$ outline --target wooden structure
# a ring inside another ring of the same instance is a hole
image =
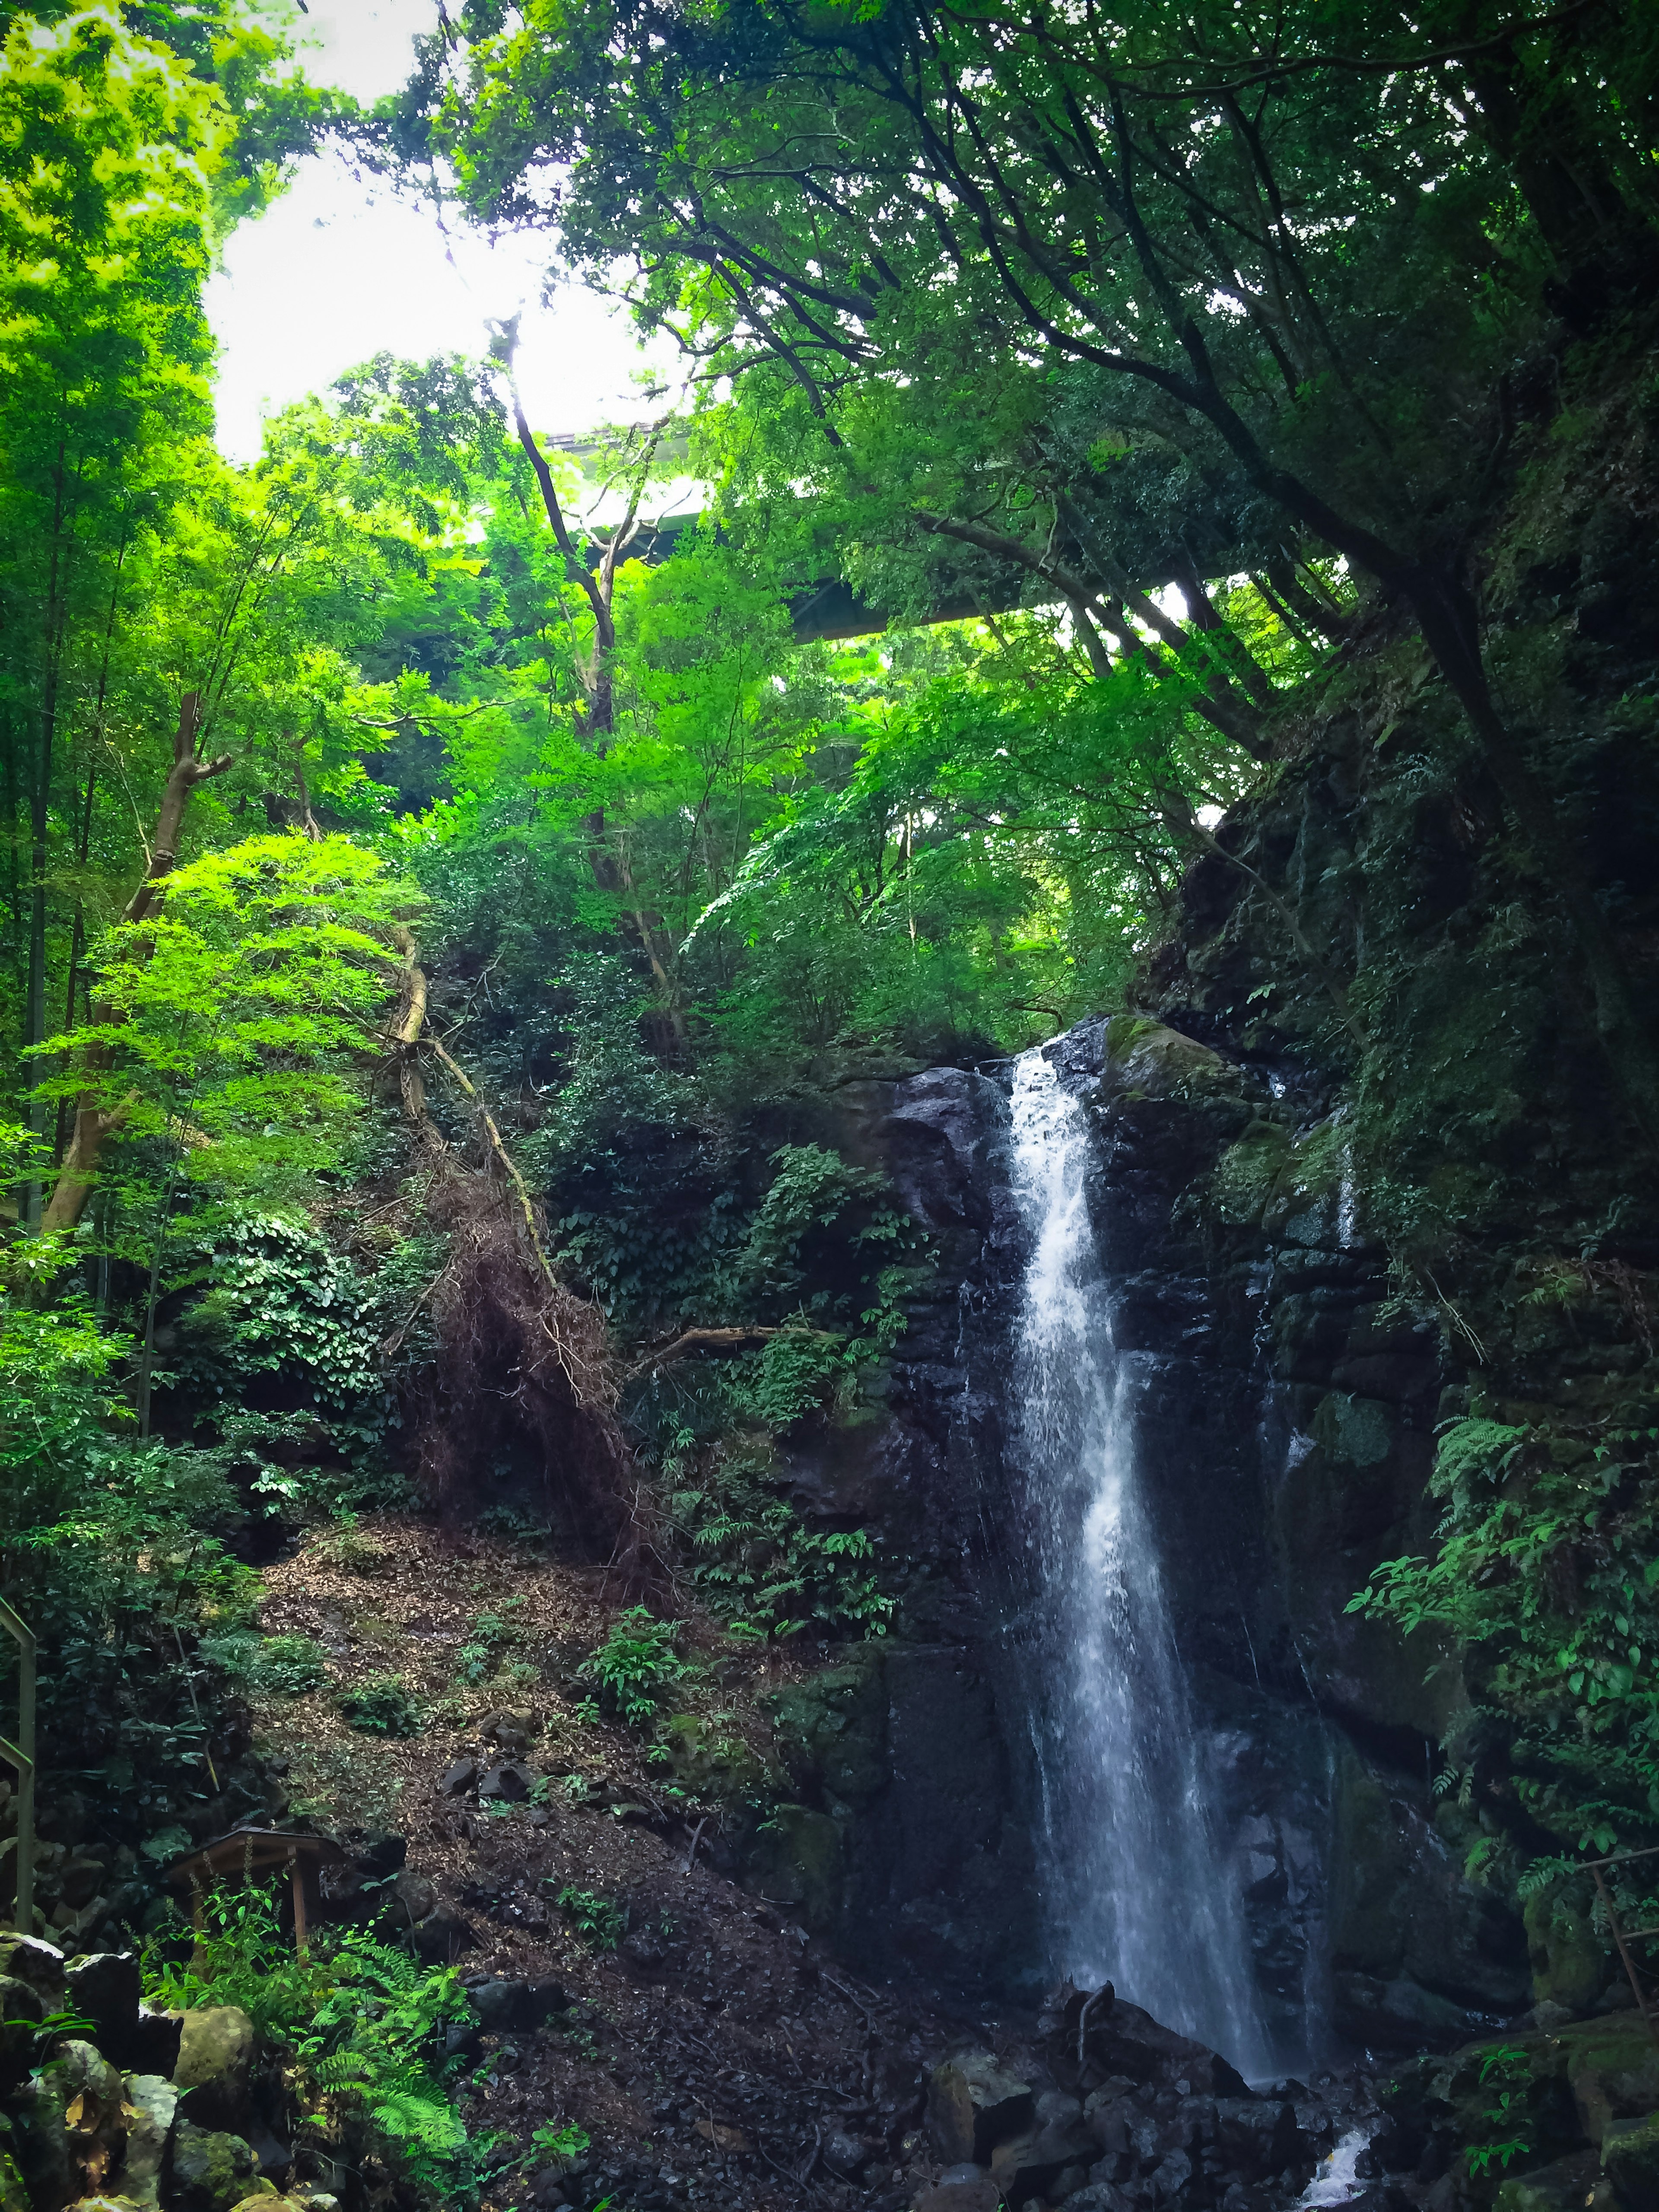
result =
[[[1659,1937],[1659,1926],[1632,1929],[1623,1929],[1603,1877],[1603,1870],[1639,1860],[1659,1856],[1659,1846],[1622,1854],[1586,1863],[1607,1917],[1609,1928],[1641,2016],[1656,2046],[1659,2050],[1659,2021],[1651,2001],[1643,1989],[1640,1976],[1628,1948],[1631,1942]]]
[[[15,1925],[20,1934],[33,1936],[33,1899],[36,1682],[37,1647],[34,1634],[9,1603],[0,1598],[0,1624],[18,1644],[18,1735],[15,1743],[0,1735],[0,1754],[17,1772],[17,1826],[15,1847]]]
[[[309,1919],[317,1899],[317,1871],[321,1866],[343,1864],[346,1856],[338,1845],[319,1836],[269,1829],[237,1829],[173,1863],[167,1878],[175,1887],[191,1890],[193,1922],[199,1930],[205,1892],[227,1875],[240,1874],[245,1881],[274,1868],[287,1867],[291,1877],[296,1951],[302,1954],[307,1950]]]

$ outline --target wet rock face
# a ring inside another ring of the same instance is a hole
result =
[[[1513,2015],[1530,1995],[1525,1934],[1501,1904],[1463,1881],[1462,1815],[1431,1797],[1431,1764],[1458,1685],[1423,1682],[1431,1658],[1346,1609],[1375,1565],[1426,1540],[1424,1491],[1446,1377],[1438,1336],[1391,1305],[1383,1254],[1358,1232],[1342,1126],[1280,1081],[1165,1024],[1127,1015],[1085,1023],[1048,1049],[1094,1133],[1088,1201],[1112,1285],[1143,1482],[1267,2003],[1288,2052],[1301,2033],[1392,2049],[1448,2046]],[[933,1241],[937,1273],[886,1372],[872,1419],[798,1468],[801,1504],[878,1522],[891,1550],[927,1565],[884,1646],[787,1696],[778,1722],[802,1809],[766,1869],[815,1923],[874,1966],[897,1950],[946,1983],[1030,1990],[1046,1971],[1031,1855],[1036,1799],[1017,1644],[1028,1550],[1004,1455],[1012,1340],[1027,1246],[1011,1196],[1006,1074],[944,1068],[900,1082],[848,1085],[837,1098],[842,1149],[884,1170]]]

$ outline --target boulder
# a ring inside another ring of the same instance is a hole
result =
[[[1600,2144],[1609,2121],[1642,2117],[1659,2107],[1659,2054],[1642,2022],[1633,2015],[1627,2021],[1584,2023],[1559,2039],[1559,2047],[1566,2053],[1567,2079],[1583,2131],[1592,2143]]]
[[[466,1921],[451,1907],[441,1904],[415,1928],[414,1941],[418,1955],[427,1965],[451,1965],[465,1951],[477,1948],[478,1942]]]
[[[181,2111],[197,2131],[234,2130],[246,2118],[254,2032],[250,2016],[239,2007],[225,2006],[191,2009],[183,2015],[179,2051],[173,2078],[182,2096]]]
[[[1213,2106],[1216,2141],[1225,2159],[1228,2170],[1252,2181],[1275,2176],[1297,2162],[1301,2143],[1294,2106],[1287,2101],[1256,2098],[1242,2100],[1218,2099]]]
[[[125,2161],[119,2176],[124,2192],[146,2210],[160,2206],[161,2178],[179,2101],[179,2091],[172,2082],[157,2075],[135,2073],[125,2076],[124,2094],[131,2112]]]
[[[33,2053],[36,2027],[45,2016],[46,2007],[39,1993],[27,1983],[9,1976],[0,1976],[0,2066],[11,2075],[25,2070]]]
[[[170,2212],[232,2212],[251,2197],[262,2196],[267,2203],[276,2194],[271,2184],[258,2185],[252,2151],[244,2139],[232,2133],[210,2130],[180,2119],[175,2130],[169,2197]]]
[[[178,2063],[182,2038],[183,2014],[145,2006],[140,2006],[131,2068],[133,2071],[171,2078]]]
[[[477,1761],[468,1757],[453,1762],[443,1776],[440,1786],[441,1792],[447,1796],[459,1796],[470,1791],[477,1781],[479,1771]]]
[[[992,2053],[981,2050],[965,2050],[944,2061],[931,2075],[927,2095],[927,2120],[930,2136],[940,2161],[951,2165],[971,2160],[984,2166],[998,2145],[1030,2126],[1036,2115],[1030,2087],[1000,2069]]]
[[[138,1962],[135,1954],[106,1952],[87,1954],[74,1960],[66,1970],[70,2008],[93,2023],[96,2043],[106,2057],[118,2067],[131,2067],[136,2061],[142,1988]]]
[[[1659,2112],[1638,2118],[1607,2120],[1601,2142],[1601,2166],[1611,2184],[1622,2212],[1659,2212]]]
[[[914,2201],[914,2212],[1000,2212],[1003,2201],[1001,2190],[990,2177],[980,2172],[972,2180],[945,2181],[923,2190]]]
[[[13,2105],[21,2124],[20,2164],[36,2212],[56,2212],[76,2199],[100,2189],[118,2161],[125,2140],[125,2092],[120,2075],[91,2044],[73,2039],[62,2045],[52,2062],[32,2080]]]
[[[522,1980],[491,1977],[470,1988],[468,1991],[482,2033],[504,2034],[516,2028],[529,2028],[538,2024],[532,2017],[530,1985]]]
[[[477,1786],[479,1799],[522,1803],[529,1798],[536,1779],[528,1766],[519,1761],[506,1760],[480,1776]]]
[[[1498,2191],[1494,2212],[1583,2212],[1596,2185],[1598,2160],[1595,2151],[1583,2151],[1530,2172],[1504,2179]]]
[[[1071,2128],[1066,2124],[1026,2133],[1000,2142],[991,2152],[990,2172],[1011,2205],[1022,2206],[1031,2197],[1046,2198],[1066,2166],[1094,2160],[1094,2144],[1079,2123],[1075,2131],[1083,2146],[1080,2157],[1073,2148]]]
[[[0,1933],[0,1974],[27,1984],[39,1996],[47,2013],[63,2010],[67,1998],[66,1962],[64,1953],[55,1946],[36,1938],[11,1933]]]
[[[392,1886],[391,1894],[396,1899],[397,1917],[411,1927],[416,1926],[436,1909],[439,1900],[437,1888],[428,1877],[406,1868],[399,1872]]]
[[[1169,2089],[1183,2097],[1246,2098],[1252,2093],[1231,2063],[1217,2053],[1164,2026],[1140,2008],[1117,1997],[1109,1985],[1091,1994],[1065,1985],[1046,2004],[1042,2021],[1057,2075],[1086,2093],[1115,2077]]]

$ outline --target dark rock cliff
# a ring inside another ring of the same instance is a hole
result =
[[[1097,1136],[1091,1208],[1113,1279],[1121,1355],[1131,1366],[1136,1436],[1182,1647],[1194,1680],[1264,1986],[1287,2051],[1304,2036],[1415,2045],[1516,2011],[1528,1996],[1522,1931],[1494,1897],[1462,1880],[1457,1815],[1433,1808],[1429,1784],[1455,1679],[1425,1686],[1426,1660],[1343,1609],[1373,1565],[1413,1542],[1443,1379],[1437,1346],[1415,1319],[1390,1320],[1382,1256],[1348,1223],[1340,1128],[1298,1129],[1265,1079],[1163,1026],[1130,1017],[1087,1023],[1049,1049],[1086,1103]],[[1025,1250],[1007,1193],[1006,1092],[994,1074],[947,1069],[843,1094],[848,1150],[884,1162],[909,1208],[935,1238],[938,1274],[888,1375],[885,1418],[839,1455],[819,1454],[799,1469],[803,1496],[819,1510],[877,1518],[894,1547],[934,1562],[884,1647],[785,1696],[778,1728],[802,1798],[767,1864],[846,1945],[876,1965],[890,1946],[951,1980],[1030,1988],[1048,1966],[1031,1851],[1032,1790],[1024,1681],[1008,1630],[1023,1601],[1024,1547],[1002,1462],[1008,1334]]]
[[[1656,436],[1650,363],[1636,349],[1621,372],[1522,439],[1507,501],[1476,553],[1497,673],[1520,748],[1552,799],[1559,852],[1528,851],[1423,649],[1376,607],[1302,706],[1273,775],[1217,826],[1123,1012],[1085,1023],[1047,1048],[1088,1111],[1095,1139],[1091,1200],[1132,1384],[1139,1462],[1252,1926],[1259,1973],[1285,2038],[1401,2048],[1452,2040],[1546,1996],[1585,2011],[1615,2000],[1572,1885],[1527,1906],[1532,1970],[1512,1881],[1529,1856],[1571,1848],[1583,1821],[1515,1788],[1492,1658],[1347,1610],[1378,1562],[1433,1551],[1441,1505],[1428,1492],[1439,1432],[1461,1418],[1510,1425],[1540,1467],[1600,1463],[1601,1439],[1652,1435],[1659,1198],[1652,1150],[1596,1030],[1586,981],[1545,866],[1568,852],[1588,874],[1644,1006],[1659,981],[1658,563],[1651,525]],[[1029,1986],[1045,1965],[1032,1856],[1030,1735],[1017,1640],[1027,1546],[1002,1454],[1010,1328],[1024,1253],[1007,1185],[1006,1070],[989,1064],[840,1088],[834,1141],[886,1172],[935,1242],[937,1275],[859,1429],[798,1459],[799,1495],[812,1509],[878,1521],[894,1551],[926,1563],[884,1648],[789,1696],[779,1717],[802,1804],[776,1869],[842,1941],[878,1963],[895,1948],[963,1984]],[[1465,1871],[1502,1850],[1511,1871],[1488,1887]]]

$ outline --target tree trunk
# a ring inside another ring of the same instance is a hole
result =
[[[143,921],[164,897],[164,879],[177,863],[184,822],[191,797],[198,785],[223,773],[234,764],[228,753],[206,762],[198,758],[196,749],[200,724],[200,696],[190,691],[183,695],[174,739],[173,762],[163,792],[149,864],[122,917],[128,924]],[[102,1105],[94,1085],[111,1073],[114,1056],[109,1046],[94,1043],[84,1052],[81,1072],[87,1085],[78,1100],[70,1144],[40,1227],[44,1233],[67,1233],[77,1224],[92,1188],[106,1144],[127,1118],[128,1104]],[[94,1024],[106,1017],[108,1010],[96,1003],[90,1011]]]

